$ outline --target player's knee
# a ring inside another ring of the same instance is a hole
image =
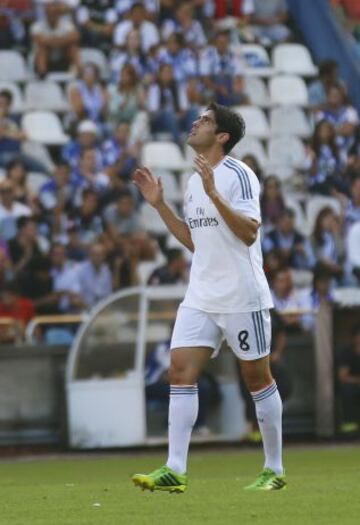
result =
[[[274,380],[270,372],[266,373],[258,374],[245,374],[244,379],[247,387],[250,392],[256,392],[261,390],[265,388],[274,382]]]
[[[193,375],[191,371],[191,367],[187,366],[186,364],[173,362],[170,367],[169,372],[169,380],[171,385],[189,385],[194,383]]]

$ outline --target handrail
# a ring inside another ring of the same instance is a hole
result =
[[[80,324],[85,321],[88,317],[87,312],[82,314],[73,314],[51,315],[37,316],[32,319],[28,324],[25,331],[25,336],[26,342],[32,344],[35,342],[33,336],[35,329],[40,325],[44,325],[55,324],[59,325],[66,324]]]

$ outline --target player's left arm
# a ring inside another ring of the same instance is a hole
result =
[[[213,170],[207,160],[201,155],[200,155],[194,159],[197,170],[201,177],[205,191],[213,203],[228,226],[235,235],[248,246],[251,246],[256,240],[260,223],[254,218],[248,217],[237,210],[233,209],[230,205],[218,192],[215,186]]]

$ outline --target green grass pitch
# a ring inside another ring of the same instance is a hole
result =
[[[130,476],[133,472],[150,470],[164,463],[164,454],[144,453],[95,457],[76,457],[0,463],[0,525],[141,525],[174,524],[195,525],[200,524],[233,525],[360,525],[360,446],[340,447],[288,448],[285,453],[288,487],[286,491],[265,493],[249,493],[242,490],[243,486],[252,481],[262,465],[262,453],[257,450],[228,450],[202,451],[198,449],[192,452],[189,471],[190,483],[188,491],[182,495],[143,492],[131,485]]]

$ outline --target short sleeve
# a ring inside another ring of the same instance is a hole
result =
[[[239,165],[238,166],[232,165],[235,167],[230,168],[233,172],[233,180],[230,187],[229,195],[229,199],[231,207],[248,217],[254,219],[260,223],[261,221],[260,203],[259,199],[260,189],[259,183],[255,174],[249,172],[244,168]]]

